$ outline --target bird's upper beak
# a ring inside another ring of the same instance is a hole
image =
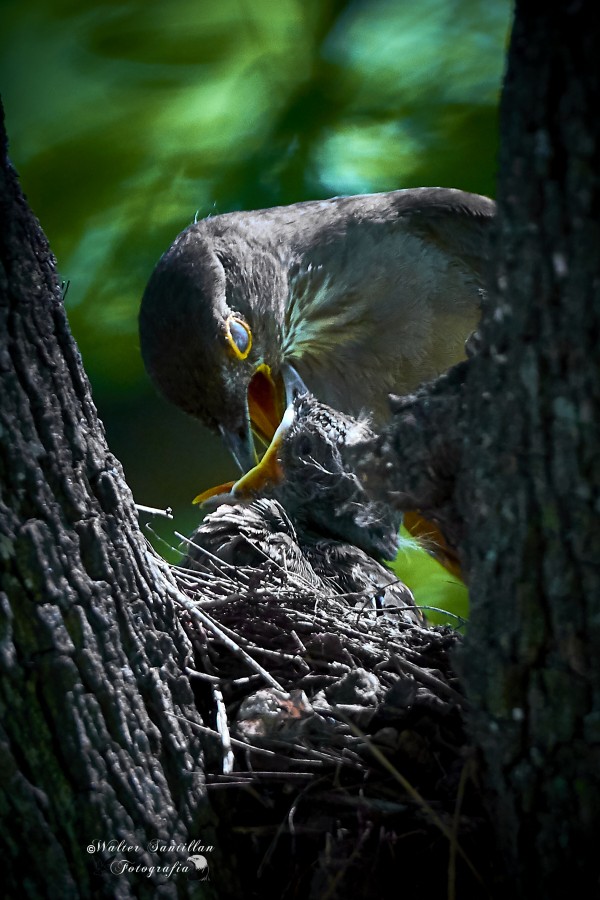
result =
[[[220,425],[219,430],[224,443],[231,454],[242,473],[253,467],[258,461],[249,415],[240,432],[229,430]]]
[[[263,364],[257,368],[248,388],[245,427],[238,433],[221,428],[221,433],[226,445],[234,457],[243,474],[240,480],[219,485],[201,493],[195,498],[194,503],[204,503],[212,497],[227,494],[243,499],[256,494],[268,484],[278,483],[283,477],[278,461],[278,456],[282,441],[293,421],[293,402],[296,396],[307,392],[306,386],[294,368],[287,363],[282,366],[280,375],[273,379],[269,365]],[[268,446],[260,462],[254,442],[254,433]]]

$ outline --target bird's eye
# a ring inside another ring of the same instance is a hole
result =
[[[250,329],[246,323],[232,315],[227,318],[225,325],[225,334],[228,347],[235,357],[241,360],[245,359],[250,352],[252,345],[252,335]]]

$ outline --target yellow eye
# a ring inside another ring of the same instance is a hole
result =
[[[246,323],[231,314],[227,319],[225,325],[225,334],[228,346],[235,357],[241,360],[245,359],[248,355],[252,347],[252,335],[250,329]]]

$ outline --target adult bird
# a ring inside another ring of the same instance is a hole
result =
[[[464,342],[476,325],[483,286],[489,229],[496,207],[491,199],[453,189],[423,188],[299,203],[271,209],[223,214],[196,222],[181,233],[159,261],[144,292],[139,319],[142,356],[148,372],[165,397],[221,434],[243,472],[258,461],[253,434],[268,444],[278,426],[298,375],[316,396],[333,407],[354,415],[366,409],[379,421],[387,416],[387,394],[405,392],[464,357]]]

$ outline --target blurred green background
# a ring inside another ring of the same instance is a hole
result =
[[[190,500],[203,488],[236,475],[217,438],[157,397],[142,368],[135,322],[140,298],[154,264],[178,233],[198,216],[344,194],[441,184],[494,196],[497,147],[497,110],[511,10],[509,0],[218,0],[79,1],[1,0],[0,87],[4,100],[11,155],[26,193],[49,238],[62,277],[70,282],[65,304],[112,450],[121,459],[137,503],[174,508],[177,529],[189,533],[199,517]],[[464,609],[464,594],[448,602],[448,578],[441,569],[431,576],[421,601]],[[423,594],[423,574],[416,570],[417,589]]]

